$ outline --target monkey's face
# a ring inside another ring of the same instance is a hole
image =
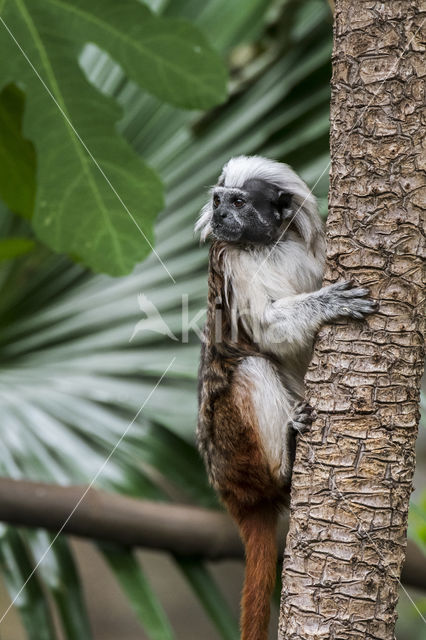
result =
[[[213,233],[216,238],[227,242],[245,244],[269,244],[277,240],[280,234],[283,221],[290,211],[291,199],[291,194],[285,193],[272,185],[262,180],[251,179],[240,188],[232,188],[220,186],[215,187],[212,192],[212,219],[211,224]]]

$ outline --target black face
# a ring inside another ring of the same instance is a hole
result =
[[[246,182],[242,189],[218,187],[213,191],[213,215],[212,224],[213,232],[216,238],[230,242],[249,244],[270,244],[278,239],[283,218],[291,203],[291,194],[282,192],[276,187],[262,180],[251,180]]]

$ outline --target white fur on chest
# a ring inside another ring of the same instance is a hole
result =
[[[306,246],[296,234],[290,232],[283,241],[279,243],[271,250],[269,246],[253,250],[245,250],[229,247],[224,254],[225,289],[227,298],[232,301],[234,317],[238,317],[253,340],[262,347],[265,315],[267,307],[277,300],[288,298],[318,289],[321,285],[323,269],[323,258],[316,257],[306,250]],[[285,356],[284,345],[276,344],[276,356]]]
[[[267,300],[276,300],[283,297],[296,295],[300,293],[309,292],[319,288],[321,281],[323,269],[323,260],[318,258],[307,252],[304,243],[292,234],[284,241],[279,243],[272,249],[268,246],[254,250],[242,250],[238,248],[228,247],[224,254],[224,271],[227,290],[231,289],[238,307],[244,309],[250,308],[253,313],[261,313]]]
[[[269,247],[253,251],[230,248],[224,253],[225,292],[234,307],[233,311],[242,322],[247,332],[263,351],[270,353],[272,345],[264,341],[264,324],[267,308],[277,300],[289,298],[318,289],[321,283],[323,267],[323,260],[306,251],[306,247],[296,234],[290,234],[271,251]],[[293,406],[303,395],[303,379],[310,352],[311,345],[308,337],[304,344],[300,344],[298,353],[290,352],[286,342],[274,344],[274,353],[280,361],[279,368],[265,357],[248,357],[238,366],[238,376],[249,391],[259,430],[262,445],[272,471],[278,477],[288,475],[290,460],[285,450],[289,440],[287,432]],[[296,316],[294,322],[300,321]]]

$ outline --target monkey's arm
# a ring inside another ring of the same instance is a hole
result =
[[[317,291],[279,299],[266,307],[263,322],[266,337],[271,346],[278,343],[286,343],[290,350],[296,350],[310,343],[318,329],[325,323],[343,317],[351,317],[357,319],[363,319],[365,315],[373,312],[376,308],[376,303],[370,299],[366,298],[369,290],[361,288],[354,288],[350,282],[343,282],[334,284],[324,287]]]

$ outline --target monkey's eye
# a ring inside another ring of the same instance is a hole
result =
[[[239,198],[237,198],[233,203],[235,207],[240,208],[245,204],[245,201],[243,199]]]
[[[220,199],[218,195],[214,195],[213,200],[214,207],[218,207],[220,203]]]

